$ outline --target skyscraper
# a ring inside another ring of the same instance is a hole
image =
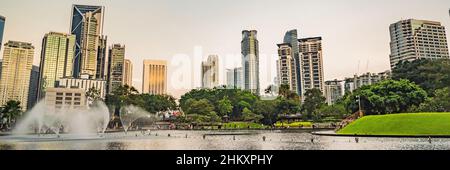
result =
[[[97,65],[99,55],[99,48],[103,45],[106,40],[102,35],[103,29],[104,7],[101,6],[74,5],[73,6],[72,12],[71,29],[71,34],[75,35],[76,37],[75,57],[74,62],[74,69],[73,73],[74,77],[80,77],[81,74],[88,75],[92,78],[97,78]]]
[[[108,63],[108,90],[107,94],[111,92],[116,88],[123,85],[124,67],[125,46],[123,44],[123,46],[119,44],[114,44],[109,48]]]
[[[302,94],[301,95],[302,97],[306,90],[315,88],[320,90],[324,93],[324,76],[323,65],[322,46],[321,42],[322,38],[320,37],[313,37],[311,38],[307,38],[299,39],[299,46],[301,61],[300,60],[301,66],[301,74],[302,79],[301,90]]]
[[[142,93],[159,94],[166,94],[167,86],[167,62],[163,60],[144,60],[143,67],[143,78],[142,89]]]
[[[293,54],[293,49],[290,43],[285,43],[281,44],[278,44],[278,50],[279,58],[277,62],[277,69],[278,85],[289,85],[290,90],[296,93],[298,92],[296,68],[295,60]]]
[[[3,43],[2,39],[3,40],[4,29],[6,18],[0,15],[0,51]]]
[[[238,67],[238,68],[231,69],[227,69],[227,88],[232,88],[241,89],[242,87],[242,76],[243,74],[242,67]]]
[[[132,84],[132,79],[133,73],[132,75],[133,68],[133,64],[132,66],[131,60],[127,59],[125,59],[124,62],[124,72],[123,83],[125,86],[125,84],[130,86],[134,86]]]
[[[325,95],[326,101],[328,105],[333,105],[337,100],[342,98],[343,96],[342,83],[341,83],[342,81],[337,80],[334,80],[330,81],[326,81],[325,84]]]
[[[31,43],[12,41],[8,41],[5,45],[3,56],[2,70],[2,74],[0,82],[0,105],[4,105],[7,101],[12,100],[21,101],[21,106],[24,111],[27,110],[30,80],[32,69],[33,58],[34,52],[34,48]]]
[[[218,86],[219,84],[219,65],[218,56],[216,55],[209,55],[207,60],[206,62],[202,62],[202,68],[201,73],[202,79],[202,88],[209,88],[211,89]]]
[[[28,97],[28,104],[27,108],[30,109],[31,109],[34,107],[38,100],[38,96],[39,82],[39,73],[40,69],[38,66],[34,66],[33,64],[30,76],[30,81]]]
[[[257,31],[255,30],[244,30],[242,32],[241,51],[242,57],[243,79],[243,88],[246,90],[250,91],[255,94],[259,94],[260,89],[259,78],[259,49],[257,37]]]
[[[292,85],[290,85],[294,87],[291,87],[292,91],[296,91],[298,95],[299,94],[302,94],[300,86],[301,84],[301,70],[300,66],[301,66],[299,50],[299,44],[297,31],[298,30],[294,29],[286,32],[284,38],[283,43],[286,44],[290,44],[291,48],[291,58],[293,59],[294,71],[296,71],[292,74],[295,74],[295,80],[293,79]]]
[[[107,36],[102,36],[100,40],[100,44],[98,47],[97,65],[96,72],[96,79],[106,79],[107,77],[106,72],[105,72],[107,68],[106,65],[106,59],[107,41]]]
[[[71,77],[73,74],[73,64],[75,49],[75,35],[71,35],[62,33],[50,32],[44,36],[42,44],[41,56],[40,67],[39,86],[38,97],[41,98],[45,97],[45,91],[47,88],[54,87],[57,80],[64,77]]]
[[[390,25],[390,40],[391,38],[390,46],[391,52],[390,56],[390,60],[391,68],[394,68],[398,62],[403,61],[409,61],[426,58],[427,59],[433,59],[450,58],[448,48],[445,30],[445,28],[440,22],[432,21],[421,20],[411,19],[406,20],[402,20],[396,23]]]

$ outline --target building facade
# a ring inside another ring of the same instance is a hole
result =
[[[34,66],[33,64],[32,69],[30,76],[30,81],[28,99],[28,104],[27,108],[30,109],[32,109],[39,100],[38,95],[39,83],[40,69],[38,66]]]
[[[241,51],[242,57],[243,79],[243,89],[246,90],[250,91],[255,94],[259,94],[260,92],[259,73],[259,43],[257,39],[257,31],[255,30],[244,30],[242,32]]]
[[[231,69],[227,69],[227,88],[232,88],[232,89],[236,88],[237,89],[241,89],[243,84],[242,78],[243,74],[243,70],[242,67],[238,67],[238,68]]]
[[[342,81],[337,80],[334,80],[330,81],[326,81],[325,83],[325,88],[324,86],[326,102],[329,105],[333,105],[335,102],[343,97],[343,92]]]
[[[87,98],[83,89],[71,88],[48,88],[46,94],[44,98],[45,104],[48,108],[52,110],[54,108],[53,113],[57,113],[57,110],[65,109],[76,110],[80,109],[82,110],[87,109],[88,105],[87,104]]]
[[[34,46],[30,43],[14,41],[8,41],[5,45],[3,53],[2,68],[2,74],[0,82],[0,106],[5,104],[10,100],[15,100],[21,102],[21,106],[24,111],[28,109],[28,99],[30,82],[34,52]]]
[[[166,94],[167,92],[167,62],[163,60],[144,60],[143,65],[143,78],[142,89],[142,93],[159,94]]]
[[[277,61],[277,76],[278,80],[277,85],[289,85],[290,90],[296,93],[299,91],[297,85],[296,62],[293,56],[293,49],[290,43],[284,43],[282,44],[278,44],[278,53],[279,57]]]
[[[5,27],[6,18],[0,15],[0,51],[3,43],[4,26]]]
[[[106,80],[99,79],[93,80],[95,79],[90,79],[86,76],[78,78],[61,78],[57,81],[56,86],[58,88],[71,88],[83,89],[85,93],[89,91],[89,89],[94,88],[100,91],[100,97],[104,99],[105,99],[106,94],[107,84]]]
[[[71,23],[71,34],[76,36],[76,41],[74,65],[73,77],[79,77],[82,75],[88,75],[95,80],[97,75],[97,63],[99,55],[99,49],[103,43],[101,42],[107,40],[102,38],[103,28],[104,10],[104,6],[102,6],[73,5]]]
[[[100,45],[98,46],[97,63],[96,75],[96,79],[107,79],[107,77],[106,70],[107,70],[106,66],[106,62],[107,42],[107,36],[102,36],[100,39]]]
[[[324,93],[324,80],[323,61],[321,37],[315,37],[309,38],[299,39],[300,55],[301,59],[300,63],[301,63],[301,87],[302,97],[306,90],[315,88],[320,90]]]
[[[76,36],[62,33],[50,32],[44,36],[42,44],[41,56],[40,61],[40,75],[38,95],[42,99],[45,95],[45,88],[55,87],[56,81],[60,78],[67,77],[71,77],[73,74],[73,64],[75,49],[75,37]]]
[[[394,68],[398,62],[403,61],[412,61],[418,59],[440,59],[444,58],[446,59],[450,58],[448,48],[446,35],[445,28],[440,22],[432,21],[421,20],[411,19],[403,20],[396,23],[390,25],[390,40],[391,38],[390,46],[391,52],[390,56],[390,60],[391,68]]]
[[[124,62],[124,66],[123,83],[124,85],[133,86],[132,82],[133,72],[133,66],[131,60],[127,59],[125,59]]]
[[[295,29],[286,31],[283,41],[284,44],[290,44],[291,48],[291,55],[290,55],[294,62],[295,80],[296,81],[292,83],[292,86],[295,86],[296,88],[297,89],[293,88],[294,91],[295,89],[297,93],[298,94],[302,94],[301,89],[301,70],[300,65],[301,67],[300,52],[300,48],[298,38],[297,30]]]
[[[344,80],[345,84],[344,85],[345,93],[352,92],[357,89],[365,85],[371,85],[390,78],[391,76],[391,72],[389,71],[384,71],[386,72],[374,73],[367,73],[360,75],[354,75],[354,77],[352,78],[347,78]]]
[[[108,79],[107,77],[108,83],[108,89],[107,93],[111,93],[114,89],[123,85],[124,69],[124,68],[125,46],[123,44],[123,46],[119,44],[114,44],[109,48],[108,67]]]
[[[209,88],[211,89],[215,87],[219,86],[219,60],[217,55],[209,55],[207,60],[206,62],[202,62],[202,68],[201,73],[202,79],[202,88]]]

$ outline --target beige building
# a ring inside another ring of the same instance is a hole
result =
[[[342,81],[338,80],[335,79],[335,80],[325,82],[325,86],[324,88],[325,90],[324,95],[325,93],[326,102],[328,105],[332,105],[337,102],[337,100],[341,99],[343,96],[343,92]]]
[[[2,64],[2,70],[0,82],[0,106],[4,105],[7,101],[12,100],[21,101],[21,106],[24,111],[27,110],[29,92],[30,80],[32,69],[33,58],[34,52],[34,46],[30,43],[13,41],[9,41],[5,44],[4,48]]]
[[[278,44],[278,52],[279,58],[277,61],[277,77],[279,82],[276,83],[279,85],[283,85],[281,84],[289,85],[290,90],[296,93],[298,92],[297,85],[297,80],[296,69],[295,60],[292,51],[292,47],[290,43],[285,43],[281,44]]]
[[[132,83],[133,70],[133,66],[131,62],[131,60],[127,59],[125,59],[124,62],[124,67],[123,82],[124,86],[126,83],[126,85],[133,86]]]
[[[159,94],[166,94],[167,92],[167,62],[163,60],[144,60],[143,67],[143,78],[142,89],[142,93]]]
[[[71,35],[62,33],[50,32],[44,36],[42,46],[43,48],[41,53],[40,70],[40,78],[38,95],[40,99],[45,96],[45,88],[55,87],[56,81],[63,77],[71,77],[73,74],[73,64],[75,49],[75,35]]]
[[[45,97],[45,103],[48,108],[53,109],[85,109],[87,108],[87,100],[84,89],[72,88],[48,88]]]
[[[301,89],[302,97],[306,90],[315,88],[320,90],[324,93],[324,79],[323,62],[321,37],[314,37],[312,38],[307,38],[299,39],[300,54],[301,66],[301,83],[302,85]]]
[[[430,59],[450,59],[449,54],[446,35],[444,26],[440,22],[421,20],[411,19],[403,20],[396,23],[390,25],[390,36],[391,40],[390,45],[391,52],[390,56],[390,60],[391,68],[394,68],[398,62],[403,61],[410,61],[423,58]]]
[[[57,81],[57,87],[62,88],[75,88],[82,89],[86,92],[90,90],[88,89],[94,88],[100,91],[100,97],[104,99],[105,99],[106,93],[107,84],[106,80],[98,79],[88,79],[87,75],[84,75],[80,78],[62,78]]]
[[[207,60],[206,62],[202,62],[202,68],[201,72],[202,78],[202,88],[209,88],[211,89],[215,87],[219,86],[219,65],[218,56],[216,55],[209,55]]]

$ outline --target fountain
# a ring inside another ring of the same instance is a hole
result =
[[[122,106],[120,113],[120,119],[125,132],[126,134],[127,132],[132,124],[132,123],[141,118],[148,118],[152,121],[150,122],[155,122],[159,119],[158,118],[157,114],[151,114],[139,107],[131,105],[123,107]]]
[[[47,106],[44,101],[40,101],[36,106],[32,108],[29,112],[25,113],[24,117],[20,120],[13,131],[13,135],[17,135],[38,134],[39,136],[42,134],[56,134],[59,138],[61,133],[68,137],[82,138],[91,137],[96,137],[99,133],[103,134],[105,131],[109,122],[110,118],[109,112],[107,106],[102,102],[97,102],[92,106],[81,109],[75,109],[63,108],[57,109]]]

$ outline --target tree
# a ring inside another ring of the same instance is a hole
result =
[[[347,113],[346,109],[344,104],[340,103],[335,103],[337,104],[329,105],[324,105],[319,109],[318,113],[321,114],[318,116],[334,117],[339,119],[344,118]]]
[[[261,115],[256,114],[251,111],[250,109],[246,108],[244,108],[242,112],[243,115],[242,116],[243,120],[246,121],[250,121],[257,122],[263,118],[263,116]]]
[[[287,99],[294,100],[299,100],[299,97],[297,93],[290,90],[290,86],[286,84],[282,84],[279,89],[279,95]]]
[[[362,109],[365,114],[379,114],[402,113],[408,111],[412,107],[417,107],[427,98],[427,94],[424,90],[414,83],[407,80],[402,80],[398,81],[394,80],[387,80],[371,85],[362,87],[356,90],[345,99],[346,106],[350,111],[355,112],[359,109],[359,103],[358,97],[360,97],[361,105]]]
[[[189,112],[186,114],[196,114],[208,116],[210,113],[214,111],[214,107],[212,106],[208,100],[204,99],[199,99],[201,100],[196,100],[192,101],[191,105],[190,106]]]
[[[438,89],[441,89],[446,87],[450,87],[450,59],[438,59],[434,60],[426,59],[418,59],[420,60],[409,61],[405,61],[399,62],[396,66],[392,71],[392,79],[397,80],[406,79],[418,85],[426,91],[429,96],[434,96],[434,92]]]
[[[300,110],[300,105],[299,101],[287,99],[285,98],[278,98],[276,102],[276,111],[280,114],[285,114],[283,115],[291,114],[295,114],[299,112]]]
[[[219,101],[218,107],[220,116],[230,115],[228,114],[231,113],[233,109],[233,107],[230,100],[226,97],[223,98],[223,99]]]
[[[20,101],[10,100],[4,105],[2,110],[1,111],[2,115],[3,115],[2,119],[6,119],[6,126],[8,127],[12,127],[15,122],[16,122],[18,117],[22,115],[22,107],[20,106],[21,102]]]
[[[443,88],[445,89],[440,89],[436,90],[435,95],[434,97],[428,98],[425,102],[421,104],[417,110],[417,111],[426,112],[450,112],[450,88]]]
[[[138,100],[139,98],[137,97],[139,93],[134,87],[126,85],[122,86],[119,86],[113,89],[111,93],[106,95],[106,99],[105,101],[108,106],[112,106],[115,109],[114,112],[116,116],[119,116],[120,111],[122,106],[129,105],[138,105],[140,101]]]
[[[94,87],[91,87],[86,93],[86,98],[87,96],[90,105],[92,104],[96,104],[96,102],[101,101],[102,101],[101,94],[100,90]]]
[[[263,116],[263,118],[260,122],[267,125],[271,125],[277,121],[277,118],[278,114],[276,110],[276,100],[257,100],[259,101],[255,102],[254,109],[254,113]]]
[[[324,97],[323,97],[322,93],[319,89],[313,88],[315,89],[310,89],[306,90],[305,95],[304,93],[305,99],[303,103],[302,108],[302,109],[306,114],[308,119],[311,119],[313,114],[318,112],[317,111],[324,105],[325,105],[326,98]]]

